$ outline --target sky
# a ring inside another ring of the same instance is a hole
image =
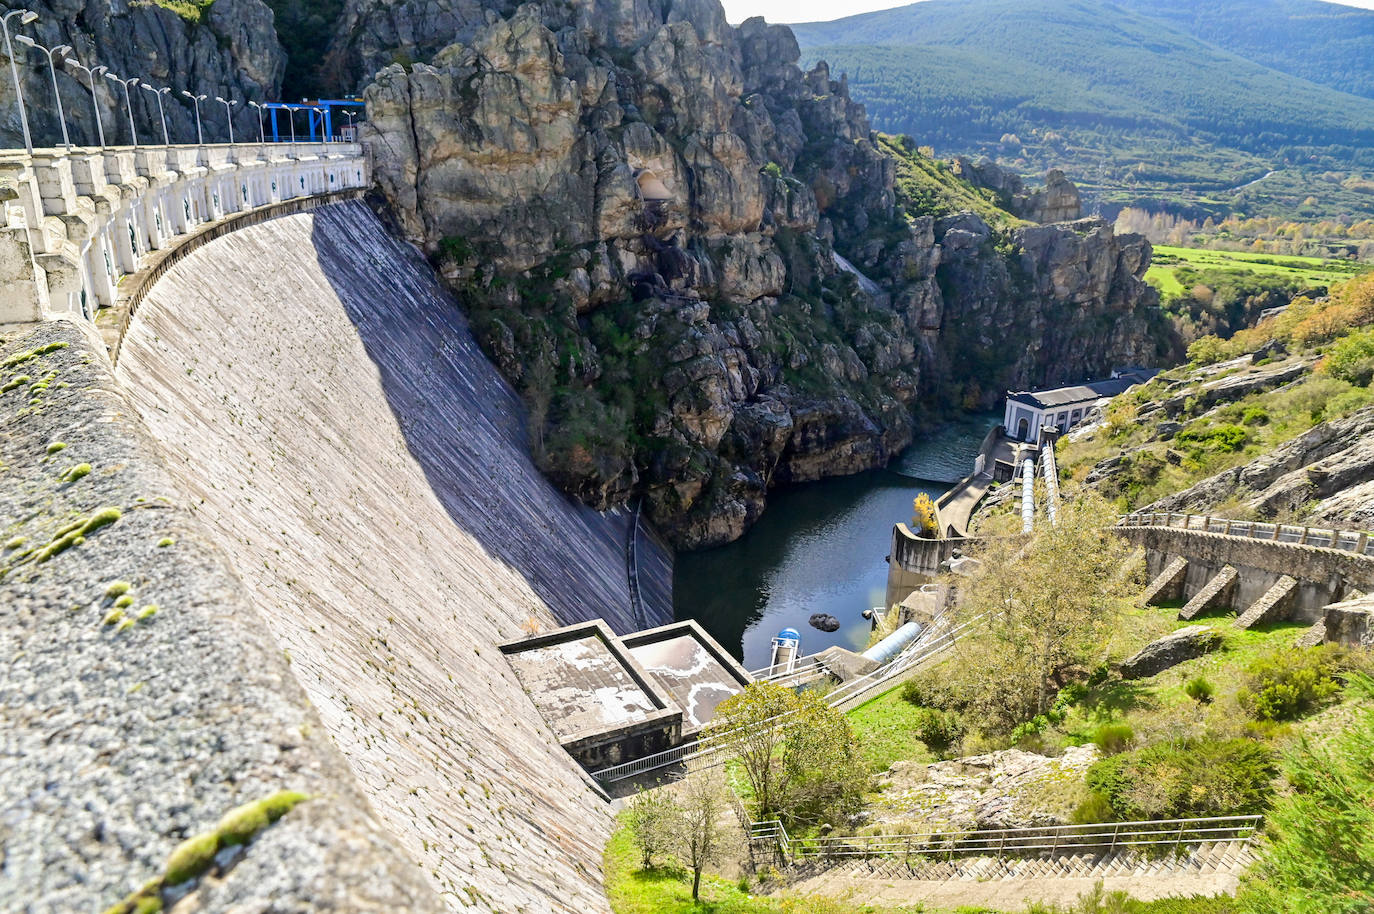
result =
[[[830,20],[876,10],[908,5],[912,0],[722,0],[729,21],[736,24],[750,17],[761,15],[771,22],[789,23]],[[1333,0],[1344,5],[1374,9],[1374,0]]]

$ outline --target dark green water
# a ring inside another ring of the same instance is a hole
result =
[[[768,664],[771,640],[781,628],[792,627],[802,633],[802,651],[809,654],[834,644],[859,649],[866,641],[870,625],[859,614],[884,602],[887,555],[892,524],[910,521],[913,497],[923,491],[936,498],[972,468],[981,440],[1001,416],[978,414],[949,424],[915,443],[887,468],[804,485],[770,495],[768,507],[759,522],[739,540],[721,548],[677,555],[674,582],[674,602],[677,619],[694,618],[751,670]],[[841,622],[840,630],[827,634],[807,625],[810,614],[829,613]]]

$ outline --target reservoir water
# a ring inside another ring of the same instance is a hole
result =
[[[970,470],[984,436],[1000,419],[1000,414],[971,414],[944,425],[906,449],[888,468],[806,484],[770,494],[768,506],[758,523],[736,542],[714,549],[677,555],[675,568],[674,602],[677,619],[694,618],[751,670],[768,664],[771,640],[781,628],[792,627],[801,633],[804,654],[835,645],[861,650],[868,639],[869,623],[860,616],[863,610],[883,604],[887,569],[885,562],[893,523],[910,521],[913,498],[922,491],[936,498]],[[807,624],[814,612],[834,615],[842,625],[835,633],[824,633]]]

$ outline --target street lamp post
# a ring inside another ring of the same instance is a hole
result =
[[[257,110],[257,114],[260,128],[260,143],[265,144],[265,134],[263,118],[263,106],[255,101],[249,101],[248,104]]]
[[[294,129],[294,108],[290,106],[286,106],[286,110],[288,111],[288,116],[290,124],[290,130],[291,142],[294,146],[296,139]]]
[[[324,108],[316,106],[311,108],[311,110],[319,114],[319,123],[322,142],[328,142],[328,138],[325,125]]]
[[[204,145],[199,110],[199,102],[207,99],[207,94],[196,95],[186,90],[182,90],[180,94],[192,100],[194,105],[197,129],[198,145]]]
[[[64,66],[75,70],[84,71],[88,78],[98,131],[99,144],[103,150],[106,146],[99,104],[95,89],[95,79],[105,74],[109,68],[102,66],[97,66],[93,68],[88,68],[69,58],[64,62]]]
[[[167,128],[163,100],[163,96],[171,92],[170,87],[164,87],[160,89],[146,83],[141,83],[140,87],[155,94],[158,103],[158,107],[164,138],[164,145],[171,146]]]
[[[354,125],[354,117],[356,112],[346,109],[341,112],[348,117],[348,125],[351,129]]]
[[[228,100],[216,95],[215,100],[225,106],[226,110],[226,117],[228,125],[229,137],[229,144],[234,146],[234,141],[232,117],[233,115],[232,107],[237,104],[237,100]]]
[[[137,148],[138,144],[134,116],[133,116],[130,93],[130,87],[138,85],[139,78],[135,77],[125,80],[110,72],[106,72],[105,77],[123,86],[126,100],[126,107],[130,128],[133,148]]]
[[[30,24],[38,19],[37,13],[23,8],[7,12],[0,19],[0,30],[3,30],[6,54],[8,58],[12,76],[15,86],[23,134],[27,153],[33,154],[33,147],[22,92],[8,29],[8,22],[10,18],[17,15],[21,17],[18,23],[22,26]]]
[[[69,137],[56,76],[56,60],[63,58],[73,50],[70,45],[60,45],[51,49],[36,43],[33,39],[23,35],[16,35],[14,39],[22,45],[42,51],[47,57],[50,68],[50,74],[54,90],[58,116],[62,129],[64,146],[70,153],[72,146]]]

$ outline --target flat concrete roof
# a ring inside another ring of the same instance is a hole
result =
[[[562,744],[566,746],[617,731],[632,730],[676,718],[682,712],[672,699],[635,660],[603,622],[596,620],[500,645],[529,695]]]
[[[743,690],[753,678],[694,621],[689,620],[623,636],[621,642],[638,663],[671,695],[683,712],[683,734],[699,731],[712,718],[719,703]]]

